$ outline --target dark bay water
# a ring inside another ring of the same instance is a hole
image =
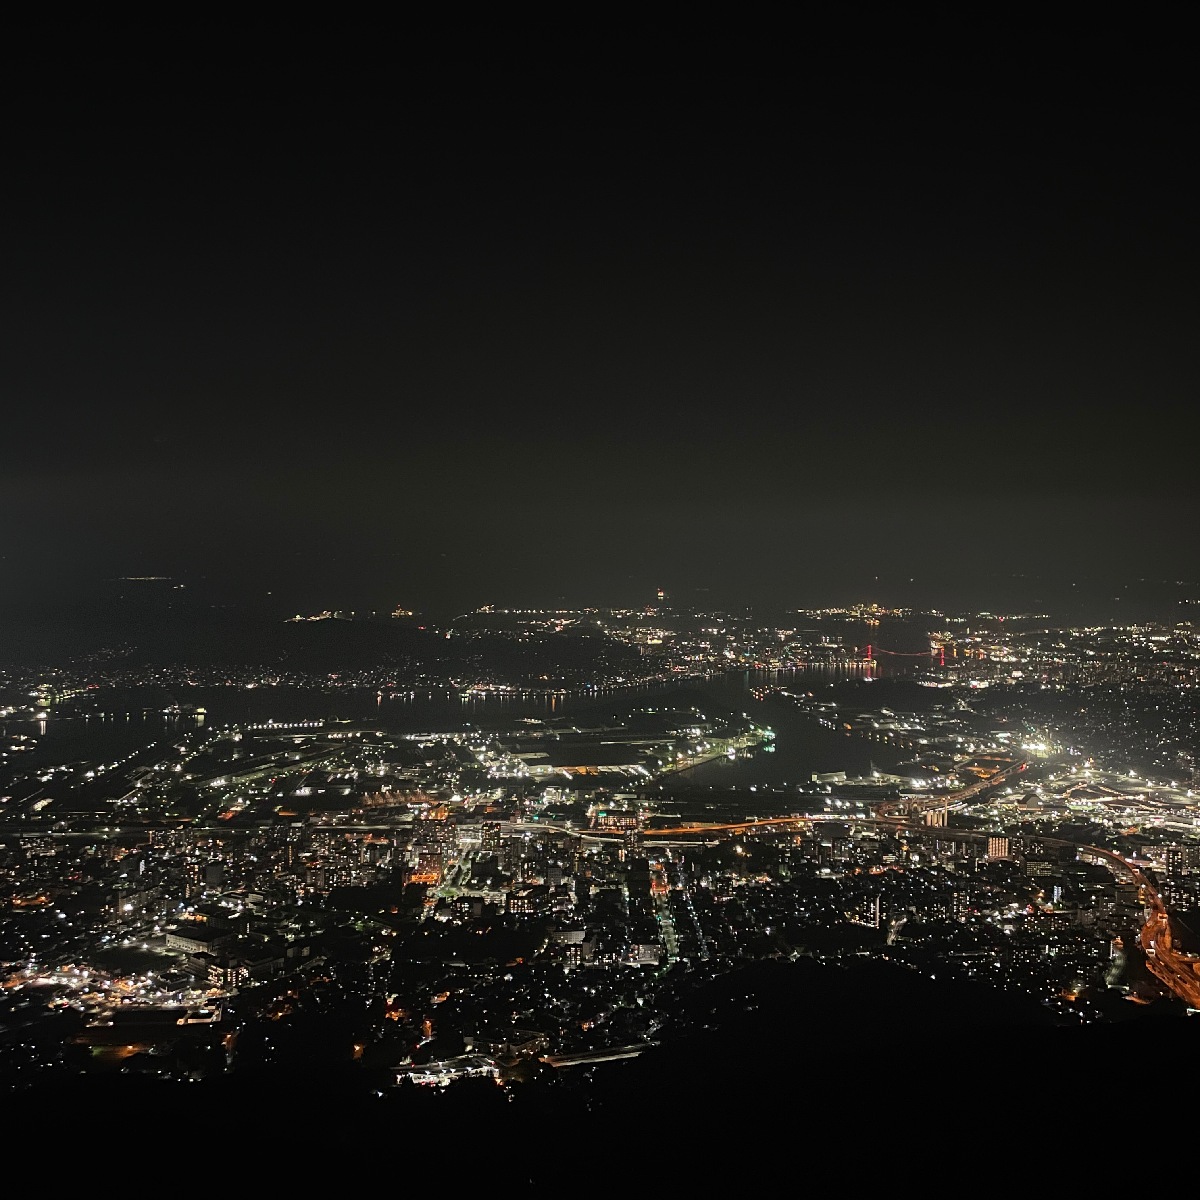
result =
[[[584,727],[616,720],[634,708],[647,704],[697,708],[708,716],[741,712],[774,730],[773,751],[761,749],[741,758],[706,763],[665,781],[666,789],[693,788],[791,787],[809,780],[813,773],[844,770],[853,777],[889,767],[899,758],[899,751],[822,727],[784,702],[755,700],[752,690],[775,684],[791,689],[830,690],[835,684],[868,676],[861,667],[829,667],[802,671],[768,672],[737,671],[708,680],[563,696],[490,697],[465,699],[452,692],[403,693],[393,696],[366,689],[192,687],[184,689],[147,688],[107,689],[56,705],[43,721],[0,721],[0,732],[25,733],[37,739],[36,749],[18,758],[21,768],[65,762],[112,761],[151,743],[169,744],[191,729],[229,724],[334,719],[372,722],[394,733],[449,732],[467,729],[503,730],[526,718],[564,721]],[[174,703],[205,708],[204,715],[166,715],[162,710]]]

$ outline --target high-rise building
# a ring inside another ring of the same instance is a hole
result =
[[[498,855],[501,847],[501,827],[499,822],[493,821],[483,821],[480,827],[480,852],[482,856]]]
[[[1176,880],[1182,877],[1186,870],[1185,861],[1184,847],[1176,843],[1172,843],[1164,846],[1164,875],[1169,880]]]

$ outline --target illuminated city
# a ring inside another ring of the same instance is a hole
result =
[[[272,12],[138,14],[33,12],[14,30],[6,75],[5,352],[0,358],[0,1119],[19,1186],[143,1190],[181,1184],[276,1191],[725,1192],[1007,1185],[1072,1194],[1111,1181],[1152,1188],[1187,1161],[1190,1083],[1200,1062],[1200,510],[1185,421],[1196,400],[1196,206],[1185,183],[1193,68],[1173,28],[1038,31],[905,20],[895,35],[853,16],[712,31],[589,12],[586,32],[511,12],[406,12],[395,33],[365,11],[301,23]]]
[[[209,1081],[289,1057],[275,1030],[304,1027],[306,1006],[327,1010],[331,1049],[380,1090],[409,1083],[441,1088],[482,1076],[509,1090],[590,1064],[634,1058],[689,1030],[680,996],[762,962],[819,964],[831,971],[873,960],[1030,999],[1055,1022],[1080,1026],[1163,1006],[1200,1011],[1200,788],[1193,751],[1200,640],[1190,624],[1058,629],[1042,615],[947,614],[877,609],[793,610],[779,626],[743,613],[676,609],[658,600],[638,610],[473,611],[427,632],[430,657],[396,672],[320,676],[89,661],[5,676],[2,816],[4,1076],[15,1087],[81,1071]],[[511,674],[487,666],[465,675],[451,648],[458,639],[518,641]],[[116,729],[125,740],[109,757],[61,758],[52,747],[103,741]],[[307,693],[314,715],[219,719],[252,697],[255,712],[292,712]]]

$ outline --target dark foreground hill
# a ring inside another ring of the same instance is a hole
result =
[[[1200,1023],[1172,1005],[1141,1009],[1136,1019],[1078,1027],[1052,1025],[1040,1005],[878,963],[832,971],[805,962],[758,964],[715,980],[687,997],[673,1028],[639,1058],[540,1072],[532,1081],[503,1088],[481,1079],[441,1089],[389,1086],[390,1078],[352,1068],[239,1072],[196,1083],[169,1083],[136,1076],[85,1075],[9,1094],[3,1122],[8,1159],[55,1171],[63,1154],[90,1178],[171,1170],[197,1182],[234,1172],[289,1188],[335,1182],[418,1188],[531,1184],[572,1190],[661,1186],[868,1185],[887,1179],[953,1180],[1001,1170],[1059,1186],[1133,1168],[1149,1152],[1176,1159],[1191,1118],[1172,1106],[1180,1086],[1200,1067]]]

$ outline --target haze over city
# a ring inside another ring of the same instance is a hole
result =
[[[360,33],[332,30],[324,73],[276,63],[270,80],[248,69],[261,27],[248,26],[245,58],[213,89],[203,54],[115,55],[127,73],[82,58],[89,28],[108,45],[118,29],[87,17],[61,42],[76,69],[69,88],[10,85],[4,468],[3,599],[8,611],[73,604],[112,578],[160,574],[271,608],[467,608],[490,602],[632,603],[658,588],[737,601],[1041,608],[1155,590],[1171,603],[1195,588],[1195,483],[1176,461],[1179,415],[1194,399],[1195,223],[1179,175],[1180,76],[1129,50],[1122,84],[1096,54],[1028,56],[1019,81],[1006,75],[1002,45],[895,60],[889,48],[825,44],[800,67],[718,87],[706,71],[644,61],[620,79],[581,64],[508,72],[482,54],[456,59],[447,48],[400,72],[347,74]]]

